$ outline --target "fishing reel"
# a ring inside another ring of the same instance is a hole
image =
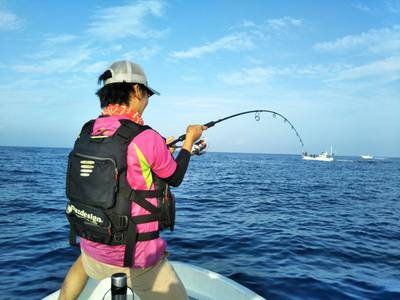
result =
[[[195,142],[192,147],[191,151],[191,155],[197,155],[199,156],[205,154],[208,148],[208,144],[205,138],[204,138]],[[174,145],[173,148],[182,148],[182,146],[180,145]],[[167,146],[169,146],[168,144]]]
[[[205,154],[207,150],[208,146],[206,139],[202,139],[196,142],[195,142],[192,148],[191,154],[194,155],[200,155],[198,156]]]

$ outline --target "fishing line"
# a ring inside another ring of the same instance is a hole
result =
[[[216,124],[232,118],[239,117],[237,116],[253,113],[255,113],[255,117],[254,115],[256,121],[260,121],[260,114],[265,112],[266,113],[270,113],[275,119],[277,115],[278,116],[284,120],[284,122],[289,124],[291,128],[295,133],[303,149],[304,145],[299,133],[293,125],[286,117],[281,114],[274,111],[268,110],[250,110],[252,111],[247,111],[231,115],[221,119],[215,121],[211,121],[203,125],[209,128],[215,126]],[[166,146],[173,147],[176,143],[184,141],[186,137],[186,134],[183,134],[173,141]]]

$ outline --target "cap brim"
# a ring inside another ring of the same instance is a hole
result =
[[[151,92],[151,95],[155,95],[154,94],[159,96],[161,94],[159,92],[147,86],[146,87],[148,90],[149,91]]]

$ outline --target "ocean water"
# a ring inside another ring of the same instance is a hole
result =
[[[174,189],[177,200],[177,224],[174,233],[162,233],[168,244],[171,259],[190,263],[222,274],[246,286],[268,299],[400,299],[400,159],[388,158],[371,161],[361,161],[356,157],[340,157],[333,163],[303,161],[296,155],[241,154],[227,153],[209,153],[200,157],[193,157],[183,185]],[[80,251],[68,245],[68,224],[64,216],[65,198],[65,171],[69,149],[0,147],[0,239],[1,243],[0,270],[0,299],[39,299],[59,288],[66,273]]]

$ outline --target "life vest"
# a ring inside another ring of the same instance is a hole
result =
[[[151,128],[147,126],[141,126],[129,120],[119,120],[121,125],[112,136],[91,136],[95,120],[91,120],[84,125],[73,149],[69,154],[67,176],[66,193],[69,200],[66,209],[66,213],[70,226],[70,245],[76,245],[76,235],[94,242],[110,245],[125,245],[124,267],[132,267],[134,263],[133,259],[137,241],[149,241],[159,237],[159,231],[169,227],[172,232],[175,222],[175,200],[167,184],[153,173],[153,179],[155,190],[135,190],[131,188],[127,180],[127,149],[133,138],[143,131]],[[159,221],[158,231],[138,233],[136,224]],[[131,216],[131,201],[139,205],[148,211],[150,215]],[[157,207],[150,203],[146,198],[157,198]]]

